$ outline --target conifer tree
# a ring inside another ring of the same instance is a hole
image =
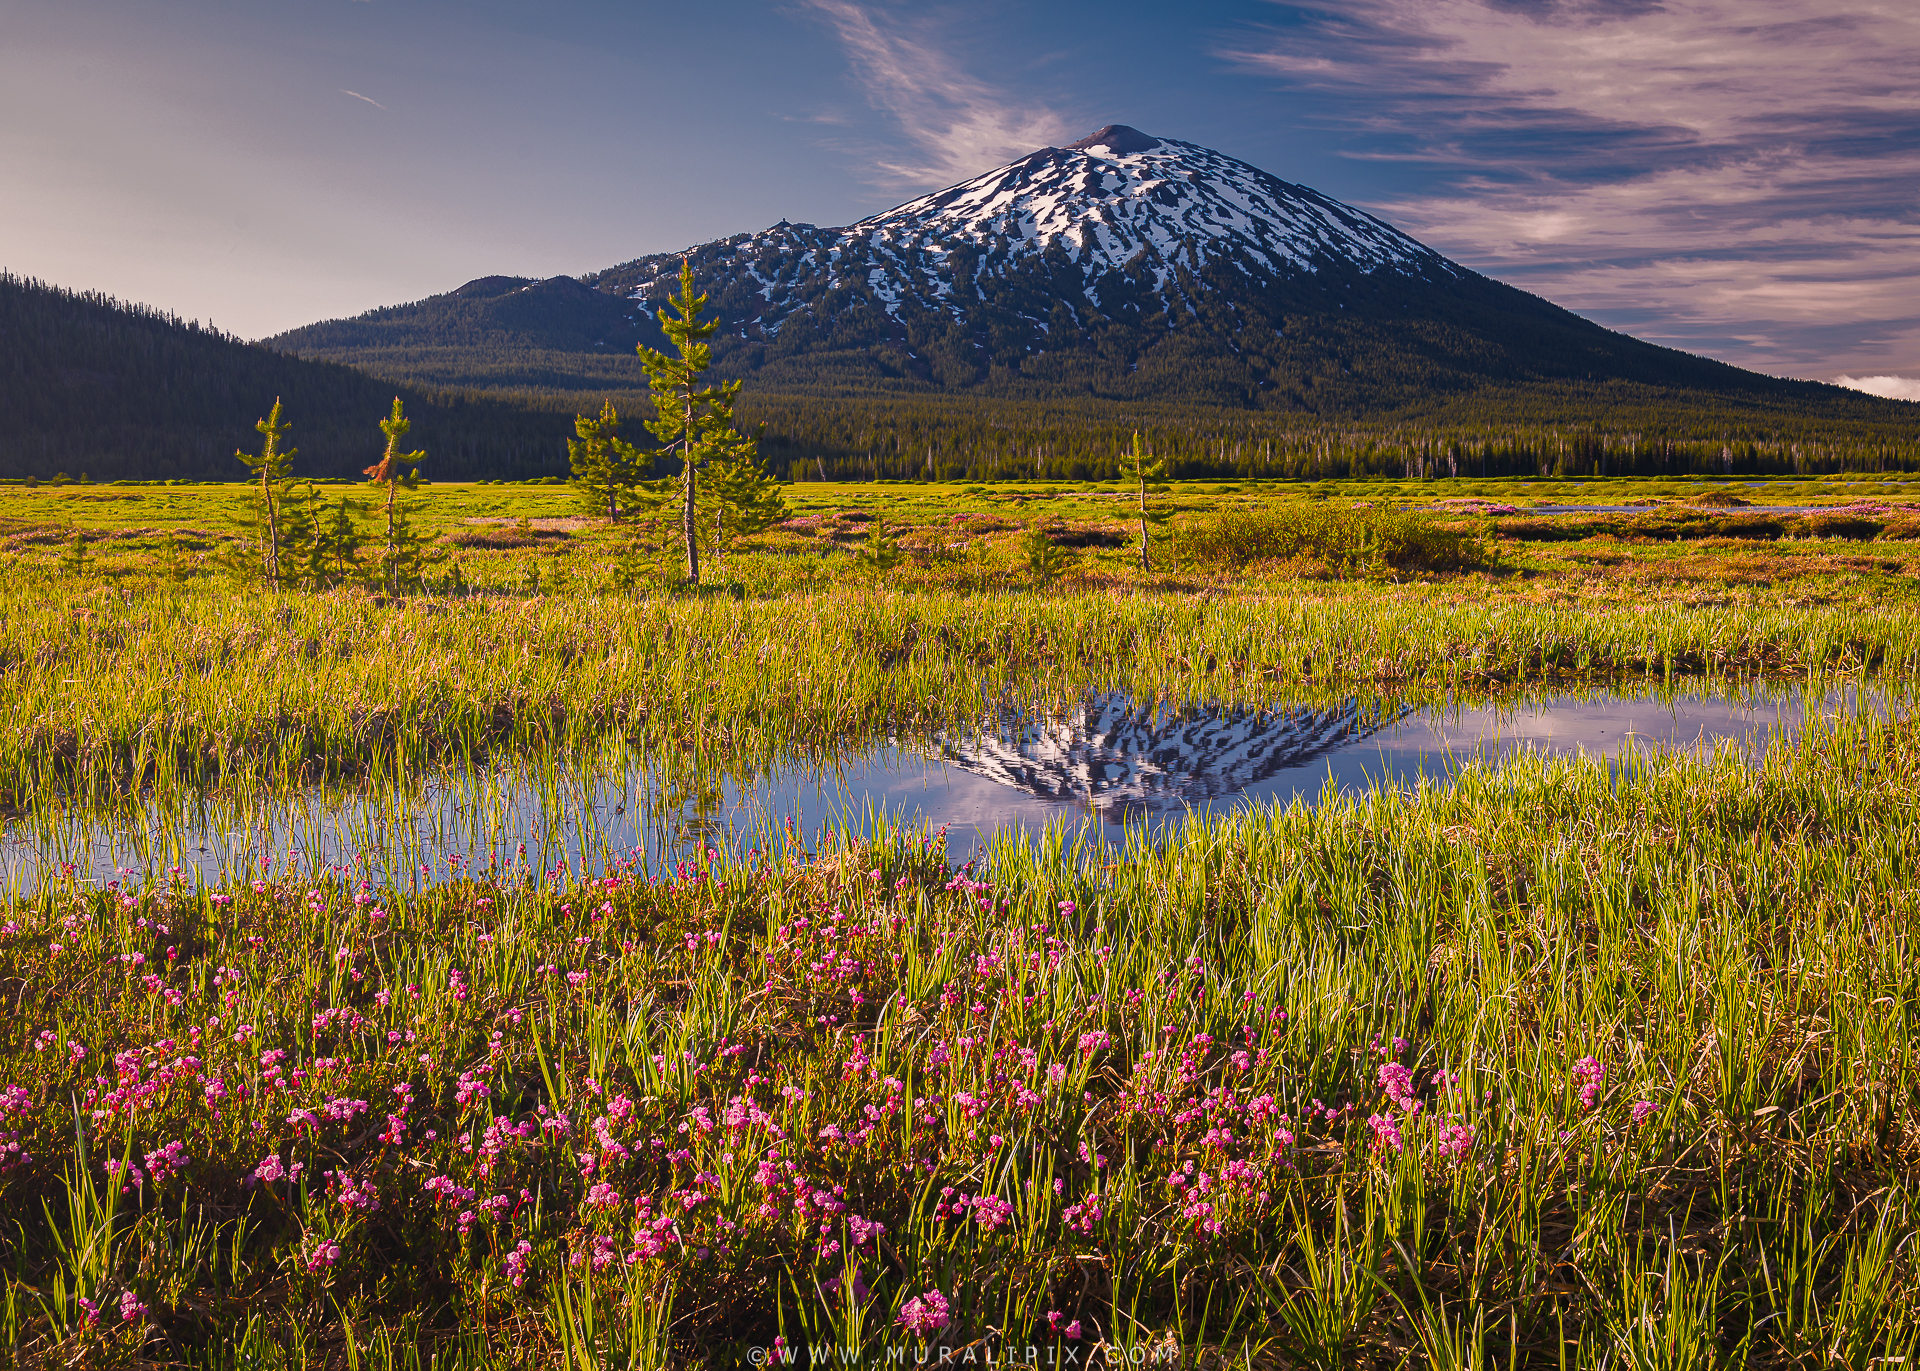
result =
[[[254,499],[256,527],[260,541],[263,574],[270,584],[280,584],[283,579],[281,560],[283,541],[282,523],[284,508],[291,486],[291,461],[298,449],[281,449],[291,425],[283,419],[282,400],[277,396],[269,416],[256,422],[256,428],[263,436],[262,452],[256,455],[237,450],[235,456],[258,476],[259,486]]]
[[[1149,512],[1148,492],[1161,490],[1166,472],[1165,459],[1153,459],[1144,451],[1140,434],[1135,430],[1131,451],[1122,455],[1121,468],[1123,476],[1138,489],[1139,553],[1143,571],[1151,571],[1149,556],[1149,523],[1165,522],[1165,513],[1158,511]]]
[[[883,518],[876,518],[869,527],[862,548],[855,556],[865,566],[881,573],[891,570],[904,559],[905,554],[895,535]]]
[[[311,481],[296,495],[289,496],[283,503],[282,557],[283,583],[319,590],[353,581],[359,573],[358,555],[365,540],[354,517],[361,510],[346,498],[332,505]]]
[[[344,497],[331,509],[316,495],[316,517],[314,521],[314,538],[309,562],[311,581],[316,589],[349,583],[360,575],[359,554],[365,541],[356,518],[363,509]]]
[[[1037,519],[1029,525],[1022,541],[1022,549],[1025,555],[1029,572],[1036,588],[1043,588],[1058,579],[1067,570],[1071,560],[1069,554],[1049,537],[1041,521]]]
[[[295,586],[312,579],[315,573],[315,546],[319,514],[314,487],[309,483],[297,492],[290,481],[283,490],[277,503],[276,536],[276,585]]]
[[[630,513],[638,487],[650,471],[652,460],[619,436],[620,418],[611,400],[606,400],[598,417],[576,415],[576,438],[568,440],[573,483],[589,513],[618,522],[624,511]]]
[[[695,293],[691,265],[683,258],[678,293],[660,313],[659,323],[678,355],[670,356],[641,344],[638,351],[648,376],[657,417],[646,425],[660,441],[660,452],[678,452],[683,465],[672,500],[678,503],[683,547],[685,580],[697,584],[699,580],[698,528],[699,472],[712,464],[758,460],[755,440],[733,430],[734,406],[742,383],[737,381],[703,388],[697,383],[711,363],[711,347],[706,341],[718,328],[718,321],[700,321],[708,296]]]
[[[723,554],[734,537],[750,537],[771,527],[787,516],[787,505],[779,483],[762,465],[755,450],[750,449],[729,460],[715,464],[710,482],[715,506],[716,547]]]
[[[611,584],[615,590],[630,590],[645,584],[651,568],[650,549],[637,537],[632,537],[612,563]]]
[[[378,580],[388,594],[397,594],[403,586],[418,583],[428,559],[424,542],[411,527],[406,503],[400,498],[400,492],[417,490],[419,483],[418,464],[425,459],[425,451],[399,452],[399,448],[410,431],[411,422],[404,417],[401,398],[395,397],[390,416],[379,423],[387,442],[381,461],[363,471],[372,485],[385,487],[385,538],[380,557]]]

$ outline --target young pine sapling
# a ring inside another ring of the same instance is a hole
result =
[[[1162,490],[1167,468],[1166,460],[1153,458],[1144,450],[1140,434],[1135,431],[1130,452],[1122,453],[1121,466],[1122,475],[1137,488],[1139,531],[1139,555],[1143,571],[1151,571],[1149,555],[1149,524],[1165,522],[1165,512],[1149,510],[1148,493]]]
[[[284,508],[291,486],[291,461],[298,450],[281,448],[291,426],[283,417],[282,400],[277,396],[269,415],[256,422],[256,428],[263,436],[262,452],[257,455],[237,450],[235,456],[256,474],[259,484],[254,499],[255,525],[260,546],[263,575],[269,584],[279,585],[283,580],[281,557],[284,543],[282,524]]]
[[[1064,574],[1071,562],[1070,554],[1050,538],[1042,522],[1036,518],[1029,526],[1022,540],[1022,548],[1030,575],[1036,588],[1043,588],[1051,584]]]
[[[401,398],[395,397],[390,416],[379,423],[387,445],[380,461],[362,472],[372,485],[384,487],[385,536],[379,563],[379,583],[388,594],[397,594],[403,586],[418,584],[429,558],[427,547],[411,525],[407,506],[400,492],[417,490],[419,483],[418,464],[426,458],[424,451],[400,452],[400,446],[410,431],[411,423],[404,416]]]
[[[619,435],[620,417],[611,400],[606,400],[598,417],[575,416],[576,437],[568,440],[572,480],[588,513],[618,522],[623,514],[633,512],[637,490],[651,471],[651,459]]]
[[[896,535],[883,518],[875,518],[868,528],[863,546],[856,557],[862,565],[879,573],[890,571],[904,560],[905,554]]]
[[[766,530],[786,517],[787,505],[777,479],[763,467],[757,457],[757,443],[730,460],[717,463],[712,469],[711,486],[715,508],[716,550],[723,556],[733,537],[750,537]]]

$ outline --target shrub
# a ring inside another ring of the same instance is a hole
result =
[[[1869,541],[1880,535],[1886,523],[1884,519],[1867,515],[1844,512],[1813,514],[1804,519],[1803,528],[1810,537],[1859,541]]]
[[[872,521],[867,529],[864,545],[855,555],[862,564],[874,571],[883,574],[898,566],[904,560],[905,554],[893,530],[883,520],[877,519]]]
[[[1036,519],[1028,528],[1022,539],[1022,550],[1029,574],[1035,587],[1040,588],[1051,584],[1068,570],[1071,560],[1066,550],[1051,538],[1042,523]]]
[[[1489,549],[1473,533],[1445,527],[1415,512],[1365,508],[1330,501],[1254,510],[1228,510],[1191,520],[1175,529],[1175,548],[1183,561],[1199,568],[1235,571],[1261,561],[1292,561],[1316,563],[1333,575],[1362,575],[1382,571],[1458,571],[1490,565]]]

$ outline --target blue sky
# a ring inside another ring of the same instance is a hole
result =
[[[1187,0],[1186,4],[906,0],[602,0],[6,0],[6,38],[0,52],[0,268],[155,304],[251,336],[444,290],[478,275],[577,273],[786,219],[840,224],[1112,121],[1205,144],[1378,213],[1457,260],[1637,335],[1783,375],[1874,377],[1873,389],[1920,398],[1920,4],[1907,0]]]

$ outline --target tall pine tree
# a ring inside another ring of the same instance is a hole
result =
[[[277,396],[269,415],[256,423],[256,428],[263,436],[262,452],[256,455],[236,450],[236,458],[249,467],[258,478],[259,486],[254,498],[256,532],[260,543],[263,573],[269,583],[279,585],[286,577],[282,567],[284,509],[291,487],[291,461],[298,449],[281,449],[291,426],[284,418],[281,399]]]
[[[679,292],[660,313],[659,323],[678,355],[670,356],[641,344],[637,350],[647,372],[657,417],[646,425],[660,441],[662,453],[677,452],[683,465],[673,498],[679,505],[685,580],[699,583],[698,515],[700,470],[717,463],[758,462],[755,440],[733,430],[734,406],[742,383],[737,381],[701,388],[698,380],[711,364],[711,347],[706,341],[718,328],[718,321],[700,321],[708,296],[695,293],[691,265],[683,258]]]

